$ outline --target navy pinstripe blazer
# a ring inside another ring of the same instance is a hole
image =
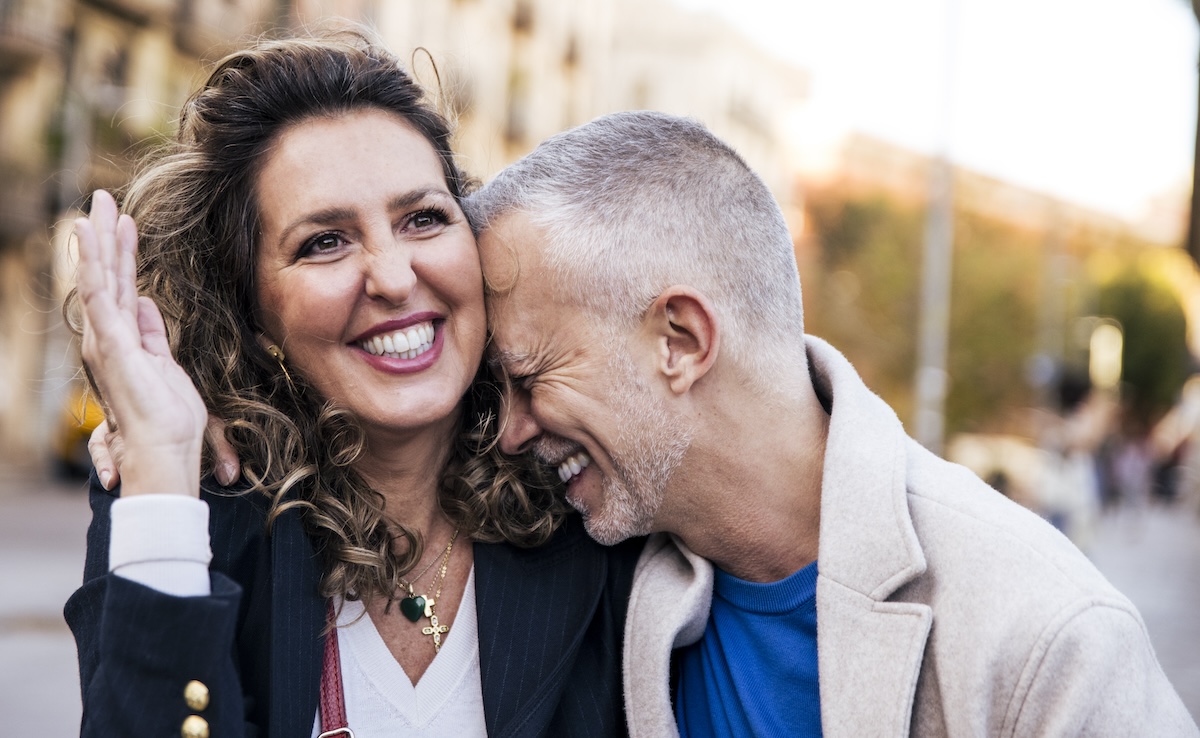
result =
[[[82,736],[178,735],[183,720],[192,713],[183,700],[184,684],[195,678],[210,687],[210,704],[199,714],[208,721],[212,737],[245,736],[308,738],[316,711],[322,656],[325,603],[318,595],[319,563],[297,514],[284,514],[266,535],[264,499],[202,492],[210,508],[212,596],[193,598],[172,597],[108,573],[109,509],[116,495],[103,489],[93,475],[90,494],[93,511],[83,585],[67,602],[64,613],[77,641],[84,709]],[[642,538],[608,549],[588,538],[577,516],[573,517],[544,547],[525,550],[501,544],[475,544],[476,590],[484,711],[489,737],[626,735],[622,706],[621,650],[628,595]]]

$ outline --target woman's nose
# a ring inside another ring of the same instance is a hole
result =
[[[393,304],[400,304],[408,300],[418,280],[413,261],[413,249],[403,242],[395,240],[390,233],[385,236],[374,237],[367,243],[365,251],[367,256],[364,262],[365,289],[369,296],[385,300]]]

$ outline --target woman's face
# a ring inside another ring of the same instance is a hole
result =
[[[441,162],[428,141],[399,116],[371,108],[335,117],[311,118],[285,128],[265,160],[255,185],[262,224],[257,260],[258,318],[267,340],[282,347],[290,371],[299,371],[324,397],[352,411],[371,436],[451,427],[458,404],[478,368],[486,335],[481,271],[473,233],[445,183]]]

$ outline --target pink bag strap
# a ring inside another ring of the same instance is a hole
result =
[[[339,736],[346,738],[354,738],[354,734],[347,725],[338,640],[334,607],[331,600],[328,607],[328,620],[330,627],[325,639],[324,653],[319,702],[319,708],[322,732],[317,738],[332,738]]]

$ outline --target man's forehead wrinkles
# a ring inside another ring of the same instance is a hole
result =
[[[509,368],[522,365],[530,361],[532,356],[529,352],[523,352],[497,348],[492,349],[490,361],[495,363],[505,368]]]

